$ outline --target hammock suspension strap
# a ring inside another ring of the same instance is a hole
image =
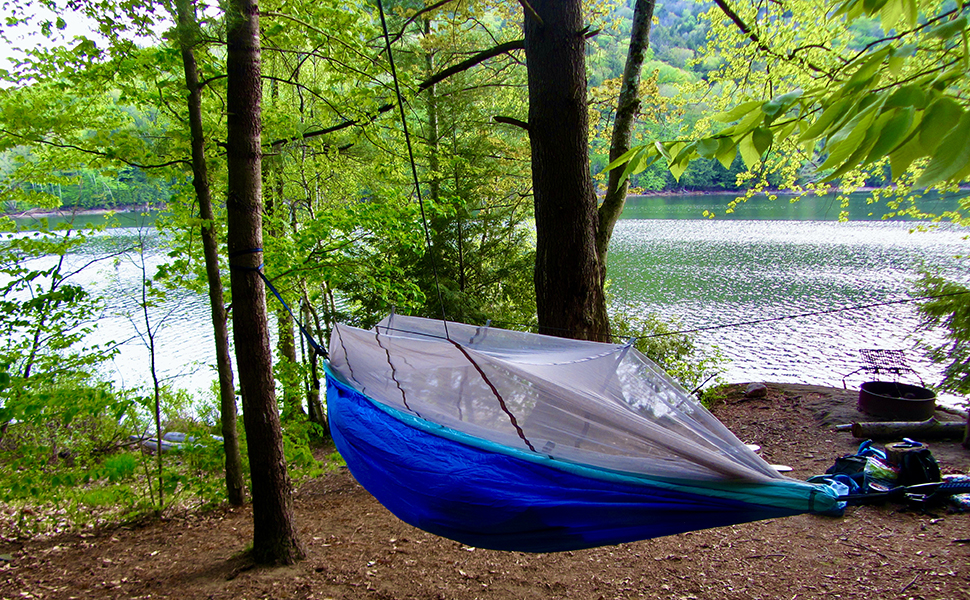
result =
[[[315,354],[324,358],[328,357],[326,350],[316,341],[312,335],[296,316],[277,289],[266,275],[262,271],[264,264],[262,262],[256,267],[251,267],[233,264],[232,259],[248,254],[261,253],[264,251],[260,248],[254,248],[229,253],[230,262],[228,266],[232,269],[257,273],[266,285],[276,297],[289,314],[300,330]]]

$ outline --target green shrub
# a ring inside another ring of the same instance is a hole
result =
[[[614,310],[611,320],[615,339],[635,337],[634,347],[663,368],[668,374],[688,390],[696,390],[711,382],[719,383],[725,360],[716,346],[706,350],[699,349],[691,336],[678,332],[679,324],[676,320],[666,321],[656,314],[638,315],[631,306],[624,306]]]

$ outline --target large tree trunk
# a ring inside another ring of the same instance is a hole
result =
[[[229,7],[227,68],[228,82],[227,102],[228,116],[227,155],[228,179],[228,249],[232,265],[233,327],[248,446],[252,488],[254,529],[252,555],[258,563],[291,564],[303,558],[305,553],[298,539],[293,512],[290,483],[285,462],[279,412],[276,403],[264,285],[257,272],[261,261],[262,238],[261,207],[261,131],[260,42],[257,3],[252,0],[233,0]]]
[[[585,43],[581,0],[532,0],[529,5],[536,11],[525,10],[525,51],[527,64],[529,99],[529,130],[531,146],[537,244],[536,266],[534,275],[540,332],[559,336],[606,341],[610,338],[602,274],[596,252],[595,239],[598,224],[597,203],[589,168],[585,59]]]
[[[640,108],[639,89],[643,61],[649,44],[650,27],[654,12],[655,0],[636,0],[628,55],[622,78],[610,146],[610,163],[629,151],[634,120]],[[604,280],[606,270],[608,247],[615,224],[622,212],[629,187],[629,180],[619,181],[624,169],[620,168],[609,172],[607,192],[599,209],[599,224],[596,237],[596,247]]]
[[[235,393],[229,346],[228,327],[218,256],[218,235],[212,207],[211,194],[204,150],[204,133],[202,124],[201,91],[194,47],[198,39],[197,24],[190,0],[177,0],[176,7],[178,22],[179,39],[188,93],[188,108],[191,138],[193,182],[203,223],[201,233],[208,286],[215,345],[220,394],[220,416],[224,441],[225,465],[225,476],[228,500],[231,505],[240,506],[244,503],[244,486],[242,466],[236,425],[237,415]]]

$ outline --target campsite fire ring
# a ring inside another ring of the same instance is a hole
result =
[[[872,416],[909,421],[923,421],[932,417],[936,407],[936,394],[931,390],[918,386],[898,382],[882,381],[872,381],[861,384],[857,409]]]
[[[882,375],[892,375],[893,381],[876,380],[863,383],[860,388],[857,410],[872,416],[901,421],[923,421],[932,418],[936,407],[936,393],[926,387],[918,373],[906,364],[902,351],[881,349],[864,349],[859,351],[863,358],[864,366],[843,378],[843,384],[846,388],[846,377],[862,371],[878,377]],[[921,386],[903,383],[897,380],[906,373],[920,379]]]

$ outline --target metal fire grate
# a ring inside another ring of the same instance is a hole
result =
[[[905,361],[903,352],[899,350],[871,349],[860,349],[863,360],[864,366],[843,378],[843,384],[846,384],[845,379],[850,376],[861,371],[873,374],[877,377],[881,375],[891,375],[896,381],[902,374],[911,374],[916,376],[924,386],[921,376],[917,371],[910,367]]]
[[[898,350],[870,349],[861,349],[860,351],[865,365],[862,370],[878,375],[881,374],[891,374],[897,377],[903,373],[915,373],[915,370],[909,367],[904,360],[903,352]]]

